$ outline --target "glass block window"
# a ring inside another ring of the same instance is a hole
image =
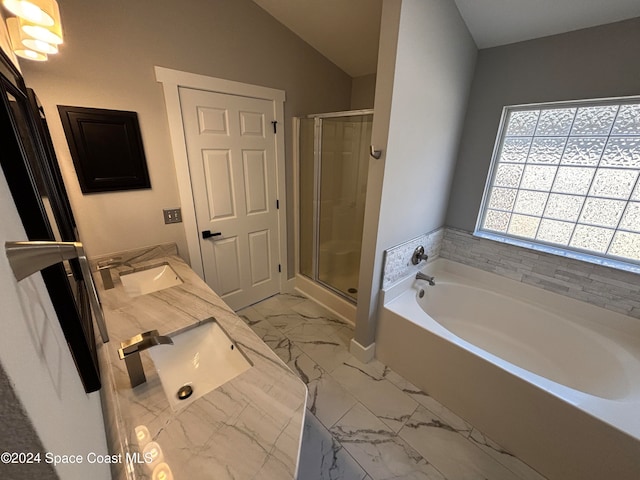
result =
[[[622,99],[505,107],[476,229],[477,235],[637,271],[640,263],[640,97]]]

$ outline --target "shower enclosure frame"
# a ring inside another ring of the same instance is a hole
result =
[[[333,308],[344,317],[353,322],[355,321],[355,308],[358,301],[319,278],[320,233],[320,192],[322,177],[322,119],[329,118],[354,117],[374,114],[374,109],[355,110],[314,114],[294,118],[294,150],[295,160],[294,164],[295,212],[295,257],[296,277],[301,276],[305,279],[316,284],[330,292],[341,300],[348,303],[348,307],[344,308],[342,313],[337,306]],[[313,216],[312,223],[313,227],[312,234],[313,239],[312,250],[312,263],[311,267],[312,273],[311,278],[301,272],[300,249],[300,168],[300,121],[302,119],[314,119],[314,155]]]

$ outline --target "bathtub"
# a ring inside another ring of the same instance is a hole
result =
[[[640,479],[640,321],[509,279],[443,259],[437,259],[423,270],[436,278],[436,286],[409,278],[383,292],[376,339],[376,357],[458,414],[551,480]]]

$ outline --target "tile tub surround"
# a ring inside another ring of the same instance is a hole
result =
[[[401,244],[388,249],[384,251],[383,272],[383,282],[382,289],[386,289],[395,283],[405,278],[410,275],[415,275],[425,264],[424,260],[417,265],[413,265],[411,260],[415,249],[420,246],[423,246],[428,257],[428,261],[432,261],[439,256],[442,241],[444,234],[444,228],[440,228],[420,236]]]
[[[430,261],[438,257],[445,258],[541,288],[629,316],[640,319],[640,292],[638,288],[640,281],[640,275],[574,259],[531,250],[509,244],[477,237],[466,231],[445,227],[421,236],[385,251],[383,274],[383,289],[387,289],[401,280],[413,275],[426,265],[423,261],[418,266],[411,265],[411,257],[415,248],[420,245],[424,245]]]
[[[625,315],[640,319],[640,275],[569,258],[545,253],[477,237],[468,232],[446,227],[440,251],[440,257],[458,262],[582,301]]]
[[[348,346],[354,329],[319,305],[299,295],[278,295],[238,312],[245,321],[308,386],[308,397],[298,479],[303,480],[378,480],[395,478],[453,480],[476,479],[545,480],[539,474],[489,439],[485,435],[377,360],[364,365],[349,353]]]
[[[151,250],[125,265],[111,270],[115,288],[103,291],[100,275],[94,274],[101,298],[111,342],[98,346],[103,378],[102,396],[108,442],[113,454],[139,453],[134,427],[145,424],[154,442],[158,443],[176,478],[203,479],[246,479],[251,478],[278,479],[295,478],[302,433],[307,391],[305,386],[264,342],[177,256],[165,256],[166,251],[161,248],[157,258]],[[141,352],[147,383],[131,389],[124,362],[119,359],[117,353],[121,341],[144,331],[156,329],[163,335],[194,325],[213,315],[253,364],[252,368],[176,413],[169,406],[156,371],[147,353]],[[124,292],[117,273],[135,267],[150,266],[167,261],[183,280],[184,284],[132,299]],[[117,462],[112,465],[113,478],[130,480],[151,478],[151,471],[142,463]]]

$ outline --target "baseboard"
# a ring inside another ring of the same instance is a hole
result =
[[[293,277],[282,282],[281,289],[281,293],[295,293],[296,281],[295,277]]]
[[[351,339],[350,348],[350,353],[360,361],[364,363],[367,363],[374,359],[375,355],[375,341],[366,347],[362,346],[355,338]]]

